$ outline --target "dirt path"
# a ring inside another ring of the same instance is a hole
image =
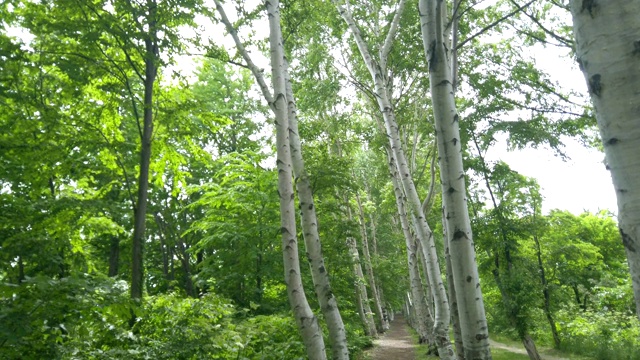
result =
[[[402,315],[396,315],[394,320],[390,325],[390,330],[378,339],[374,341],[374,348],[369,355],[372,360],[387,360],[391,359],[400,360],[414,360],[416,357],[416,346],[408,330],[408,326],[405,321]]]
[[[527,351],[522,347],[518,347],[505,344],[494,341],[490,339],[489,340],[491,348],[494,348],[506,350],[510,352],[525,355],[527,355]],[[559,357],[549,354],[545,354],[545,350],[538,348],[540,355],[543,360],[570,360],[569,358]]]
[[[374,347],[368,354],[367,359],[376,360],[415,360],[418,347],[410,333],[406,322],[403,316],[399,313],[390,325],[390,330],[378,339],[374,341]],[[490,340],[491,347],[495,349],[502,349],[514,353],[527,355],[525,348],[505,344]],[[570,360],[567,358],[559,357],[549,354],[545,354],[545,351],[541,351],[541,357],[545,360]]]

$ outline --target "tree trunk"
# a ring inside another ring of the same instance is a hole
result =
[[[270,28],[271,65],[272,69],[273,95],[270,91],[260,69],[253,62],[248,52],[240,40],[235,29],[229,20],[219,0],[213,0],[227,30],[234,40],[236,47],[256,79],[262,93],[275,115],[278,179],[278,186],[280,201],[282,243],[285,271],[285,279],[290,305],[293,310],[296,321],[307,351],[307,356],[311,359],[325,359],[326,355],[323,337],[317,319],[313,313],[306,298],[302,285],[299,262],[296,227],[295,220],[294,195],[292,180],[292,161],[289,134],[291,130],[289,126],[287,92],[287,73],[285,63],[280,22],[279,1],[265,1]]]
[[[449,249],[447,224],[443,211],[442,215],[443,233],[443,240],[445,248],[445,256],[448,294],[451,306],[451,318],[455,345],[458,357],[458,360],[465,360],[464,351],[464,347],[462,335],[462,330],[460,324],[460,320],[456,297],[456,293],[451,263],[451,255]]]
[[[190,259],[190,255],[187,251],[187,249],[182,239],[177,239],[178,247],[180,251],[180,258],[184,273],[185,290],[188,296],[195,298],[197,297],[197,293],[196,293],[192,278],[191,266]]]
[[[24,269],[24,264],[22,256],[18,256],[18,273],[17,284],[22,284],[25,280],[26,279]]]
[[[626,252],[633,285],[637,314],[640,318],[640,176],[640,162],[638,156],[640,152],[640,122],[638,96],[640,92],[640,67],[638,63],[640,56],[640,22],[637,18],[640,8],[640,2],[633,0],[607,1],[570,0],[570,6],[573,17],[574,33],[576,40],[576,53],[579,65],[585,76],[596,114],[606,158],[606,167],[610,170],[617,198],[619,229]]]
[[[545,271],[542,260],[541,249],[538,237],[535,233],[533,237],[535,244],[536,248],[536,252],[538,264],[538,270],[540,277],[543,292],[544,304],[543,302],[544,312],[550,327],[554,341],[554,345],[557,349],[560,345],[560,339],[555,322],[550,307],[550,294],[546,277]],[[535,227],[535,223],[533,226]]]
[[[287,69],[287,63],[285,58],[285,72],[286,90],[288,102],[289,130],[289,138],[293,170],[301,214],[302,231],[316,295],[327,324],[331,346],[333,359],[349,360],[349,355],[345,328],[338,307],[337,301],[333,293],[330,283],[329,274],[324,262],[318,228],[318,223],[313,195],[308,174],[305,169],[298,129],[297,116],[297,111],[290,78]]]
[[[488,337],[488,329],[477,267],[475,260],[475,253],[466,199],[466,193],[459,126],[459,117],[456,111],[451,70],[446,46],[448,42],[445,35],[446,15],[446,4],[440,0],[420,0],[419,8],[423,42],[425,53],[429,66],[430,85],[433,104],[441,177],[444,213],[447,221],[449,249],[451,256],[451,263],[466,359],[491,359]]]
[[[271,58],[273,89],[274,93],[272,106],[275,114],[278,179],[278,190],[280,202],[282,245],[285,275],[285,279],[289,301],[306,348],[308,359],[326,359],[324,340],[316,317],[312,311],[306,298],[302,283],[299,260],[295,213],[289,134],[288,107],[286,89],[284,55],[280,23],[279,0],[273,0],[265,1],[268,15],[270,30],[269,39],[271,51]]]
[[[525,335],[522,340],[524,346],[527,352],[530,359],[533,360],[541,360],[541,358],[538,352],[535,344],[533,340],[529,335]]]
[[[153,102],[154,86],[157,75],[159,54],[156,24],[156,18],[157,5],[154,0],[148,0],[147,5],[148,15],[148,32],[145,37],[145,58],[144,101],[143,123],[141,127],[141,133],[140,168],[138,180],[138,190],[136,206],[134,213],[134,226],[132,250],[132,272],[131,295],[132,299],[141,299],[143,292],[143,247],[145,235],[150,163],[153,129]]]
[[[361,228],[362,240],[363,244],[362,244],[364,259],[365,270],[366,272],[374,303],[374,308],[375,314],[378,319],[380,326],[380,332],[384,332],[389,329],[389,325],[384,318],[383,313],[382,306],[371,261],[366,223],[365,220],[365,216],[359,194],[356,191],[356,197],[358,208],[359,220]]]
[[[118,275],[119,265],[119,257],[120,249],[119,244],[120,240],[117,235],[113,235],[110,239],[110,249],[109,262],[108,277],[114,277]]]
[[[402,147],[392,103],[389,98],[388,79],[386,65],[388,56],[406,1],[400,0],[384,44],[380,49],[379,63],[373,59],[348,7],[343,6],[339,1],[333,0],[339,12],[349,27],[366,66],[369,71],[374,85],[377,104],[383,117],[392,152],[411,211],[417,220],[414,225],[427,259],[429,267],[427,271],[429,282],[433,288],[435,302],[434,331],[439,353],[442,360],[455,359],[455,354],[449,339],[449,308],[446,293],[442,279],[433,235],[426,221],[422,208]]]

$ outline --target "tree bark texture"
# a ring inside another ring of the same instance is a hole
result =
[[[433,235],[427,223],[410,171],[402,146],[392,104],[390,100],[386,71],[386,64],[389,52],[399,24],[401,15],[406,3],[404,0],[400,0],[384,44],[380,49],[380,56],[377,63],[372,57],[358,27],[355,23],[348,7],[343,5],[339,0],[333,0],[335,5],[351,31],[355,42],[366,66],[370,73],[378,106],[383,117],[392,152],[411,211],[417,220],[414,225],[427,259],[429,267],[427,271],[429,282],[433,289],[435,302],[434,327],[434,334],[441,359],[455,359],[455,353],[449,339],[449,308],[446,293],[442,279]]]
[[[271,53],[272,78],[274,95],[271,106],[274,110],[275,116],[278,180],[278,191],[280,199],[280,210],[283,259],[288,298],[299,330],[303,339],[309,359],[326,359],[325,347],[322,333],[315,315],[312,311],[306,298],[302,282],[299,261],[292,176],[289,134],[288,107],[286,92],[286,88],[284,56],[280,23],[279,0],[274,0],[265,1],[269,20],[270,31],[269,38]]]
[[[637,313],[640,318],[640,155],[640,103],[637,98],[640,91],[640,22],[637,17],[640,10],[640,2],[632,0],[608,1],[570,0],[578,63],[585,77],[594,107],[606,158],[606,166],[610,171],[617,198],[619,230],[626,252],[632,280]]]
[[[442,215],[443,233],[443,238],[445,249],[445,256],[447,280],[447,286],[451,307],[451,319],[455,344],[458,360],[465,360],[464,351],[464,346],[462,338],[462,332],[460,323],[458,307],[456,297],[456,293],[452,271],[451,260],[451,255],[449,250],[448,237],[447,224],[443,211]]]
[[[459,127],[459,116],[456,111],[450,62],[447,47],[448,40],[445,35],[446,15],[446,3],[441,0],[420,0],[419,9],[424,49],[428,64],[436,130],[442,187],[443,204],[447,226],[452,269],[466,359],[491,359],[488,329],[476,261],[469,216],[466,200],[466,192]]]

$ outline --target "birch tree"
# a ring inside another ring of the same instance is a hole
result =
[[[308,173],[305,169],[297,121],[297,110],[290,77],[286,65],[285,69],[286,93],[288,102],[289,136],[294,178],[299,199],[299,205],[301,213],[301,220],[304,240],[316,294],[328,327],[332,348],[333,359],[349,359],[345,328],[338,308],[337,301],[331,287],[329,276],[324,261],[318,229],[318,223],[313,194]]]
[[[638,37],[640,25],[637,15],[640,10],[640,2],[629,0],[612,2],[585,0],[570,0],[578,63],[585,77],[594,107],[606,158],[606,167],[610,170],[617,199],[619,229],[626,252],[631,275],[637,313],[640,318],[640,177],[640,162],[637,157],[640,152],[640,117],[638,113],[637,95],[640,91],[640,68],[637,63],[640,56],[640,41]]]
[[[420,0],[419,8],[423,42],[429,70],[431,92],[436,130],[441,178],[444,214],[447,222],[448,249],[451,255],[451,264],[466,359],[491,359],[488,337],[488,329],[480,283],[475,257],[471,227],[466,200],[466,189],[462,159],[462,146],[459,128],[459,116],[455,107],[452,73],[449,50],[450,46],[447,30],[446,2],[434,0]]]
[[[379,57],[377,61],[373,58],[366,42],[353,18],[349,3],[345,4],[341,1],[333,0],[341,16],[348,26],[366,67],[370,74],[378,107],[384,120],[385,128],[392,152],[410,208],[416,219],[414,226],[421,243],[424,254],[429,266],[427,273],[429,282],[433,288],[435,303],[434,326],[434,333],[439,354],[442,359],[453,359],[455,354],[451,345],[448,332],[450,320],[449,306],[442,278],[437,254],[432,232],[427,223],[422,208],[401,143],[393,106],[388,88],[387,61],[399,24],[402,13],[406,4],[406,0],[400,0],[391,23],[383,45],[379,49]]]
[[[285,273],[285,279],[290,305],[293,310],[296,321],[310,359],[326,359],[324,340],[316,317],[313,313],[306,298],[302,282],[299,261],[293,185],[292,180],[292,165],[289,116],[290,106],[287,96],[287,73],[280,21],[279,1],[265,1],[269,22],[269,38],[272,72],[273,95],[269,89],[260,70],[253,62],[228,18],[220,2],[216,0],[216,7],[227,30],[232,36],[238,50],[253,73],[275,116],[278,180],[278,190],[280,201],[282,244]]]

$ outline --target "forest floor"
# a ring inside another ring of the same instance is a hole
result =
[[[399,360],[438,359],[434,356],[426,356],[426,347],[417,345],[417,339],[412,330],[410,329],[402,315],[396,315],[394,320],[390,325],[390,330],[374,341],[374,347],[365,354],[365,359],[370,360],[387,360],[392,359]],[[525,360],[529,359],[526,351],[523,346],[516,343],[506,344],[490,340],[494,360]],[[555,354],[555,350],[541,348],[539,350],[543,360],[570,360],[565,354],[561,355]]]

